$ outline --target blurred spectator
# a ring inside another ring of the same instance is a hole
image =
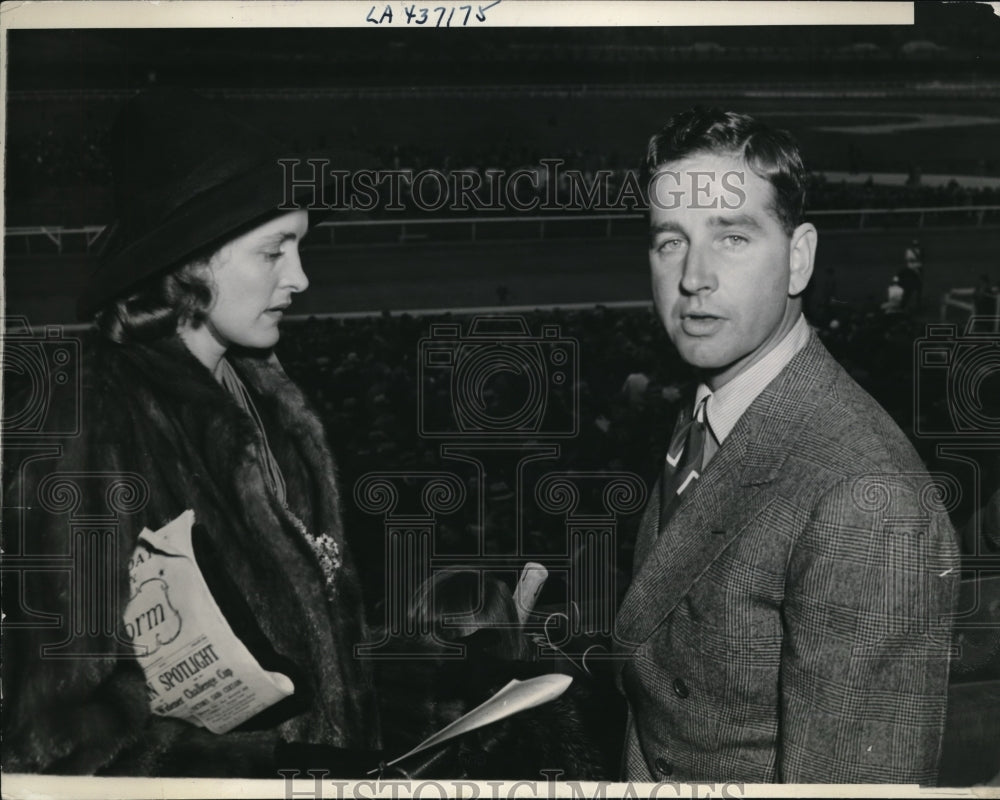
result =
[[[899,275],[895,275],[887,289],[887,300],[882,304],[881,308],[887,313],[898,313],[902,309],[904,298],[904,290],[900,283]]]
[[[922,283],[920,273],[908,263],[896,276],[902,289],[901,309],[912,311],[918,311],[920,308],[920,300],[922,293]]]
[[[915,311],[922,307],[923,263],[922,249],[918,239],[914,238],[904,252],[905,270],[909,270],[915,277],[906,277],[912,289],[906,289],[907,284],[904,280],[904,289],[907,295],[904,299],[904,304],[908,305],[912,302]]]
[[[975,289],[973,296],[974,314],[981,316],[996,316],[1000,311],[998,307],[998,296],[1000,296],[1000,288],[996,285],[992,285],[987,274],[981,274],[979,283]]]
[[[628,374],[622,387],[622,390],[631,406],[642,406],[645,402],[647,390],[650,384],[650,378],[643,372],[636,371]]]

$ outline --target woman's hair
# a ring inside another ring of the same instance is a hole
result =
[[[157,275],[142,283],[127,294],[106,304],[96,315],[97,328],[102,335],[118,343],[148,341],[173,334],[180,323],[186,322],[197,328],[206,319],[213,300],[213,285],[209,266],[212,254],[197,257],[170,271]]]

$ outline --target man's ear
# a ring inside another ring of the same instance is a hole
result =
[[[817,229],[810,223],[802,223],[793,231],[790,242],[789,264],[790,269],[788,295],[795,297],[801,294],[806,288],[813,272],[814,262],[818,238]]]

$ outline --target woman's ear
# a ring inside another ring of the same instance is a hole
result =
[[[789,263],[790,270],[788,294],[793,297],[801,294],[806,288],[813,272],[814,262],[818,236],[816,228],[810,223],[802,223],[793,231],[790,242]]]

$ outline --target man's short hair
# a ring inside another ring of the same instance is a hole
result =
[[[645,164],[650,177],[666,164],[700,153],[729,154],[742,159],[757,176],[768,181],[774,188],[773,212],[789,236],[802,221],[804,211],[806,174],[797,144],[787,131],[771,128],[748,115],[714,108],[696,107],[673,116],[664,127],[650,138]]]

